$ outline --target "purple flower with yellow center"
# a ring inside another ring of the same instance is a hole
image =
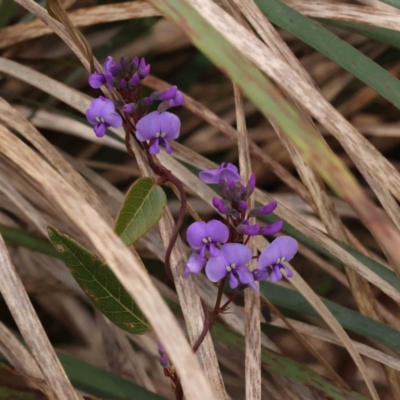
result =
[[[234,165],[230,163],[222,163],[218,169],[214,169],[202,171],[199,174],[199,178],[204,182],[210,184],[220,184],[223,180],[230,184],[241,181],[241,178],[238,172],[238,168]]]
[[[213,282],[218,282],[229,274],[229,283],[231,288],[234,289],[241,285],[250,286],[254,291],[259,292],[252,273],[249,270],[246,265],[252,258],[252,252],[246,245],[237,243],[228,243],[221,246],[219,255],[215,257],[211,257],[206,264],[206,274],[209,280]]]
[[[187,278],[191,273],[195,274],[199,273],[203,269],[205,265],[207,260],[202,256],[198,253],[194,252],[195,253],[192,253],[188,260],[184,273],[184,277]]]
[[[150,154],[158,154],[160,150],[160,145],[165,146],[167,154],[171,154],[172,150],[168,140],[175,139],[179,136],[181,124],[180,119],[174,114],[164,111],[165,112],[154,111],[141,118],[136,125],[136,135],[137,139],[143,142],[144,141],[151,140],[150,151],[149,149]]]
[[[276,283],[282,279],[282,274],[281,269],[284,269],[288,278],[292,277],[293,274],[286,264],[288,262],[292,259],[297,252],[298,248],[298,244],[296,240],[288,236],[280,236],[271,243],[261,254],[258,261],[258,269],[254,270],[253,273],[255,280],[260,281],[267,279],[270,274],[270,281]]]
[[[203,258],[207,249],[209,250],[212,257],[219,255],[219,250],[216,246],[217,243],[224,243],[228,240],[229,236],[229,231],[226,225],[221,222],[217,220],[212,220],[207,223],[203,221],[199,221],[191,224],[187,230],[187,240],[191,247],[196,250],[200,250],[200,256]]]
[[[101,97],[96,99],[91,102],[89,107],[86,111],[86,116],[89,122],[94,126],[94,130],[97,137],[103,137],[107,128],[111,126],[111,127],[118,128],[122,126],[123,122],[122,118],[115,110],[115,106],[112,100]]]

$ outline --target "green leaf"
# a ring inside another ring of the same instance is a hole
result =
[[[0,386],[0,400],[45,400],[46,398],[42,393],[37,391],[28,389],[28,388],[24,389],[8,387],[4,386]]]
[[[138,385],[114,374],[89,364],[85,362],[63,354],[57,354],[58,357],[67,375],[74,387],[91,395],[110,400],[165,400],[165,398],[157,394],[153,393]],[[7,363],[6,358],[0,353],[0,362]]]
[[[305,16],[278,0],[255,0],[255,2],[270,21],[285,30],[291,33],[324,55],[332,60],[366,84],[397,107],[400,108],[400,81],[373,61],[356,49],[325,28],[319,23]]]
[[[307,367],[289,358],[264,348],[262,350],[262,363],[267,369],[287,378],[292,381],[305,386],[316,394],[325,394],[329,399],[340,400],[367,400],[367,398],[355,392],[336,386],[328,379],[324,377]],[[215,340],[228,346],[229,351],[235,350],[244,352],[244,338],[226,328],[222,325],[217,323],[213,327],[211,334]]]
[[[94,304],[109,320],[122,329],[133,334],[144,334],[151,328],[138,307],[131,298],[123,286],[118,280],[107,264],[103,262],[95,255],[90,252],[66,235],[60,233],[56,228],[49,226],[48,229],[50,240],[75,279]]]
[[[369,38],[374,39],[386,43],[395,48],[400,48],[400,32],[390,29],[374,26],[361,24],[345,21],[339,21],[330,19],[314,18],[315,20],[325,24],[340,28],[346,30],[350,32],[354,32]]]
[[[3,27],[7,26],[8,22],[10,21],[14,14],[18,9],[19,7],[18,3],[17,3],[12,0],[0,0],[0,28]]]
[[[123,242],[128,246],[132,245],[136,241],[142,236],[161,219],[167,202],[166,194],[153,178],[139,178],[130,188],[117,218],[115,229],[115,233],[120,236]]]
[[[342,327],[351,331],[362,335],[376,341],[384,344],[400,352],[400,332],[393,328],[363,315],[355,311],[339,305],[331,301],[325,299],[321,299],[338,321]],[[302,295],[296,291],[291,289],[285,288],[269,282],[261,282],[260,287],[261,292],[275,305],[303,314],[309,315],[315,317],[320,317],[319,315]]]

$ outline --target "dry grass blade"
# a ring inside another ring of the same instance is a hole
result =
[[[0,126],[0,151],[3,155],[11,160],[40,187],[43,192],[62,209],[66,216],[75,221],[78,228],[91,242],[100,255],[106,259],[113,271],[139,306],[152,325],[155,331],[162,340],[170,356],[181,379],[184,390],[188,399],[216,399],[205,377],[197,360],[186,341],[171,312],[152,283],[146,271],[143,270],[142,265],[130,252],[102,218],[83,198],[30,149],[6,129]]]
[[[242,53],[252,61],[288,93],[292,93],[296,100],[302,103],[307,111],[335,134],[338,139],[357,165],[362,173],[368,173],[371,169],[387,188],[398,195],[400,175],[388,161],[364,138],[305,80],[273,54],[263,43],[241,26],[231,17],[215,4],[207,0],[200,2],[196,0],[190,2],[201,16],[206,19]],[[400,266],[400,253],[396,251],[400,238],[399,232],[391,225],[384,214],[369,201],[354,178],[333,153],[322,139],[312,134],[303,123],[302,138],[307,141],[307,146],[300,149],[306,154],[312,148],[313,157],[309,157],[316,169],[328,180],[333,179],[335,190],[351,205],[392,260],[399,274]],[[328,176],[328,165],[323,164],[328,160],[317,154],[329,154],[335,163],[328,161],[330,172]],[[274,96],[283,99],[279,93],[274,87]],[[268,117],[274,119],[273,115],[269,113]],[[370,162],[372,156],[374,163]],[[338,169],[332,172],[332,168]],[[354,147],[357,142],[358,146]]]
[[[72,23],[77,27],[83,27],[101,23],[156,16],[161,15],[155,8],[146,2],[142,1],[132,2],[122,3],[102,5],[94,7],[83,8],[69,12],[68,15]],[[13,25],[0,29],[0,49],[8,47],[24,41],[36,38],[53,33],[52,29],[43,25],[39,20],[34,20]]]
[[[300,333],[331,343],[336,344],[343,347],[343,343],[331,332],[323,328],[311,325],[288,318],[288,322]],[[400,372],[400,360],[396,358],[357,341],[352,342],[360,354],[364,355],[380,363],[396,370]],[[279,319],[276,319],[268,324],[285,329],[289,329],[285,322]]]
[[[29,121],[24,118],[14,109],[4,99],[0,97],[0,121],[21,133],[25,138],[37,148],[40,152],[60,174],[69,183],[78,191],[83,194],[86,200],[100,213],[105,217],[112,226],[112,219],[105,205],[97,194],[87,183],[82,177],[64,158],[32,125]]]
[[[376,26],[399,31],[400,29],[400,13],[395,13],[378,9],[377,8],[361,6],[350,4],[345,4],[340,2],[322,1],[315,1],[311,2],[302,0],[284,0],[285,3],[299,12],[310,17],[332,19]]]
[[[260,319],[260,296],[251,289],[247,289],[244,294],[245,304],[245,362],[246,400],[256,400],[261,399],[261,342]],[[252,173],[246,123],[243,106],[243,100],[240,88],[234,84],[234,92],[237,120],[238,140],[239,162],[241,176],[244,182],[248,181]],[[251,238],[248,245],[254,254],[256,250],[254,238]],[[257,268],[256,260],[252,260],[248,265],[250,270]],[[250,208],[254,207],[254,199],[252,195],[248,202]],[[248,222],[251,224],[256,222],[254,218]]]
[[[40,368],[51,392],[51,398],[63,400],[82,400],[81,396],[77,394],[69,381],[51,345],[22,284],[9,255],[5,244],[1,236],[0,239],[0,267],[2,278],[0,282],[0,290],[20,331]]]

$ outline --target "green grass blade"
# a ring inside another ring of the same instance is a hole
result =
[[[328,300],[322,299],[324,303],[343,327],[348,330],[362,335],[376,341],[384,344],[400,352],[400,332],[389,326],[367,317],[357,312],[337,304]],[[261,282],[260,287],[261,292],[275,305],[303,314],[312,316],[319,317],[318,313],[312,308],[309,303],[301,294],[294,290],[282,287],[269,282]]]
[[[397,107],[400,108],[400,81],[393,76],[388,72],[366,56],[312,19],[301,14],[295,10],[284,4],[279,0],[255,0],[255,2],[268,19],[275,24],[285,30],[291,33],[324,55],[332,60],[366,84]]]
[[[143,334],[149,331],[150,327],[139,308],[134,302],[108,266],[97,257],[78,244],[78,243],[67,236],[60,233],[53,227],[48,226],[48,230],[50,240],[75,279],[93,303],[109,320],[122,329],[133,334]]]
[[[340,21],[329,19],[314,18],[315,20],[328,25],[340,28],[346,30],[350,32],[354,32],[366,37],[388,44],[393,47],[400,49],[400,32],[390,29],[375,26],[367,25],[360,24],[346,21]]]
[[[165,398],[157,394],[155,394],[136,384],[107,371],[91,365],[85,362],[63,354],[57,354],[60,361],[69,379],[75,388],[104,399],[115,400],[165,400]],[[6,363],[7,361],[4,356],[0,353],[0,362]]]
[[[128,192],[125,199],[116,221],[115,232],[128,247],[135,242],[142,236],[160,220],[164,212],[165,207],[167,203],[167,199],[164,190],[151,178],[139,178],[131,187]]]
[[[0,0],[0,28],[7,26],[12,17],[19,7],[17,3],[12,0]]]
[[[315,394],[324,395],[323,398],[327,398],[335,400],[367,400],[367,398],[355,392],[335,386],[330,380],[324,377],[307,367],[287,357],[283,356],[264,348],[262,350],[262,364],[269,370],[279,374],[296,383],[306,386]],[[213,339],[227,345],[230,351],[235,350],[240,351],[244,351],[244,338],[233,332],[227,328],[220,324],[215,324],[211,332]]]

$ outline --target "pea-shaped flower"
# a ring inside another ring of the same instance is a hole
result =
[[[254,289],[258,294],[259,292],[252,274],[249,270],[246,265],[252,258],[252,253],[249,247],[243,244],[235,243],[227,243],[222,246],[218,256],[210,258],[206,265],[206,274],[209,280],[213,282],[217,282],[219,281],[229,274],[229,283],[232,290],[240,285],[247,285]]]
[[[285,269],[287,277],[291,277],[294,275],[285,263],[288,262],[292,259],[297,252],[298,248],[298,244],[296,240],[288,236],[280,236],[271,243],[261,254],[258,261],[258,269],[254,270],[253,273],[255,280],[260,281],[265,280],[270,275],[271,282],[279,282],[282,278],[282,274],[281,269]]]
[[[212,220],[207,223],[203,221],[196,222],[189,226],[187,230],[187,238],[188,242],[192,248],[196,250],[200,250],[200,256],[203,258],[207,249],[210,251],[211,256],[215,256],[219,254],[219,249],[214,245],[217,243],[224,243],[228,240],[229,236],[229,231],[226,225],[221,222],[217,220]]]
[[[222,163],[218,169],[204,170],[199,173],[199,177],[203,182],[211,184],[220,184],[222,180],[225,180],[228,184],[241,181],[241,178],[238,172],[238,168],[234,165],[230,163]]]
[[[160,150],[160,145],[165,146],[167,154],[171,154],[172,150],[168,140],[175,139],[179,136],[181,124],[180,120],[176,115],[166,111],[160,113],[159,111],[154,111],[141,118],[136,125],[136,135],[137,139],[143,142],[149,140],[150,142],[150,154],[158,154]]]
[[[110,100],[103,97],[93,100],[90,104],[89,109],[86,110],[86,116],[88,120],[94,127],[94,131],[97,137],[103,137],[107,128],[111,126],[111,127],[118,128],[122,126],[123,122],[122,117],[115,111],[115,107],[114,102]]]

